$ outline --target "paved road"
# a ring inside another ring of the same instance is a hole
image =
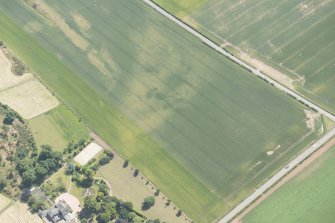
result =
[[[334,129],[325,135],[302,153],[295,159],[288,164],[278,172],[264,184],[232,210],[219,221],[219,223],[226,223],[230,221],[250,204],[254,201],[266,191],[269,189],[283,177],[289,172],[296,167],[299,163],[303,161],[322,146],[324,144],[329,140],[335,136],[335,129]]]
[[[215,43],[194,29],[178,19],[154,3],[150,0],[143,0],[145,3],[166,17],[173,22],[193,35],[198,38],[204,43],[215,50],[222,54],[251,72],[257,76],[265,80],[272,85],[278,89],[290,95],[295,98],[299,101],[318,111],[320,113],[332,120],[335,121],[335,116],[318,106],[312,102],[286,87],[275,81],[253,67],[247,64],[238,58],[232,55]]]
[[[312,102],[293,91],[270,78],[258,70],[251,66],[247,64],[238,58],[232,55],[215,43],[203,35],[186,24],[170,14],[166,11],[151,1],[149,0],[143,0],[146,4],[154,9],[182,28],[201,40],[201,41],[207,45],[233,61],[251,72],[257,76],[265,80],[272,85],[281,91],[286,93],[300,102],[310,107],[327,117],[333,121],[335,121],[335,116]],[[253,202],[266,191],[272,187],[276,183],[284,176],[293,169],[301,162],[307,158],[313,153],[317,150],[326,142],[330,139],[335,136],[335,129],[334,129],[328,133],[308,148],[296,158],[288,164],[252,194],[239,204],[220,220],[217,222],[221,223],[225,223],[229,222],[238,214]]]

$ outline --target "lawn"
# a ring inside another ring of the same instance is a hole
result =
[[[145,198],[149,196],[153,196],[157,189],[150,184],[147,184],[146,179],[141,176],[134,177],[134,170],[131,166],[123,167],[124,161],[119,156],[115,156],[112,161],[108,164],[100,168],[97,174],[98,177],[102,177],[110,183],[112,190],[113,195],[121,199],[130,201],[133,203],[135,210],[143,213],[147,217],[153,219],[159,218],[162,222],[187,223],[184,216],[178,217],[176,215],[178,209],[174,210],[174,205],[172,204],[166,207],[167,198],[161,194],[155,197],[155,203],[154,207],[144,211],[141,210],[142,204]]]
[[[71,177],[65,173],[66,169],[66,167],[63,167],[60,169],[54,174],[46,181],[46,185],[47,184],[49,180],[49,182],[56,186],[61,183],[65,185],[67,191],[66,192],[76,197],[80,202],[81,206],[85,205],[84,204],[84,197],[86,190],[86,188],[80,187],[76,185],[76,183],[71,181]],[[88,189],[90,190],[94,190],[91,192],[97,193],[98,189],[97,185],[94,184],[93,186]]]
[[[87,139],[89,136],[89,131],[85,125],[79,121],[75,114],[63,105],[61,105],[56,108],[29,121],[29,125],[34,135],[34,137],[38,146],[45,144],[49,144],[56,150],[62,152],[68,143],[72,141],[77,141],[80,139]]]
[[[287,223],[302,222],[309,223],[320,222],[329,223],[334,221],[335,215],[333,208],[335,205],[334,195],[335,177],[334,167],[335,163],[335,147],[333,147],[316,160],[301,173],[296,177],[291,180],[275,192],[268,198],[259,205],[244,218],[243,223],[268,223],[266,222],[280,223],[284,222]]]
[[[209,222],[219,217],[238,202],[256,186],[285,161],[295,154],[302,146],[297,146],[287,152],[291,145],[311,131],[306,127],[304,109],[289,97],[277,91],[227,59],[213,51],[193,37],[159,15],[139,1],[117,1],[81,2],[79,8],[76,1],[47,1],[54,9],[49,11],[53,16],[35,13],[32,9],[17,0],[7,1],[2,0],[0,18],[0,38],[61,98],[72,108],[91,129],[112,145],[122,157],[127,158],[175,203],[197,222]],[[313,132],[302,144],[308,143],[316,136]],[[55,18],[65,18],[67,22],[65,26]],[[266,153],[276,149],[272,156]]]
[[[220,0],[209,0],[195,11],[188,12],[185,21],[189,22],[202,32],[221,44],[226,41],[242,49],[249,54],[266,62],[284,73],[294,81],[294,85],[297,90],[321,104],[328,109],[335,112],[335,92],[333,87],[335,84],[334,74],[335,42],[334,36],[335,28],[333,20],[335,20],[334,1],[326,1],[322,0],[310,1],[297,0],[293,1],[280,1],[270,0],[260,1],[256,0],[244,1]],[[184,12],[183,7],[183,2],[166,0],[156,0],[159,4],[177,15],[180,15],[180,11]]]

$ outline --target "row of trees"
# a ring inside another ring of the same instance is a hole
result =
[[[22,117],[17,113],[11,109],[6,105],[0,103],[1,108],[2,112],[4,115],[5,116],[3,120],[3,124],[8,125],[12,125],[15,119],[17,119],[22,123],[24,123],[24,121]]]
[[[112,151],[108,150],[104,150],[103,154],[101,154],[98,160],[96,159],[92,159],[87,165],[83,166],[83,167],[72,162],[69,162],[66,167],[66,174],[71,175],[72,175],[72,180],[77,183],[78,186],[85,187],[90,187],[93,183],[96,172],[100,166],[104,165],[110,162],[111,159],[113,159],[114,155]]]
[[[108,188],[102,181],[99,187],[99,192],[95,195],[85,197],[84,202],[84,209],[80,212],[81,222],[85,223],[95,218],[98,223],[106,223],[110,222],[114,220],[119,223],[137,223],[144,222],[144,217],[133,210],[133,204],[128,201],[123,201],[113,196],[109,196]],[[157,219],[153,220],[146,220],[145,222],[150,223],[160,223],[160,220]]]
[[[72,141],[64,148],[63,154],[69,154],[73,156],[80,152],[89,142],[88,143],[85,139],[82,139],[78,140],[78,142]]]

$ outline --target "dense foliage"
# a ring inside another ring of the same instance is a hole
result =
[[[46,145],[41,146],[40,151],[36,145],[34,139],[30,131],[22,117],[5,105],[0,104],[0,162],[1,166],[0,175],[0,191],[14,198],[18,198],[21,194],[21,189],[28,188],[33,185],[42,183],[45,177],[56,171],[62,164],[62,156],[60,153],[54,152],[50,146]]]
[[[106,223],[115,220],[115,222],[123,223],[138,223],[142,222],[153,223],[160,223],[160,220],[157,219],[153,220],[145,220],[145,217],[133,210],[133,204],[127,201],[123,201],[115,197],[108,195],[108,188],[102,183],[99,188],[99,192],[95,195],[85,197],[84,202],[84,208],[80,214],[82,222],[95,218],[98,223]]]

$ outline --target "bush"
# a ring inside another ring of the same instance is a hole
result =
[[[13,70],[15,74],[20,76],[24,74],[26,72],[26,68],[25,66],[18,58],[14,57],[12,59],[14,63]]]
[[[109,163],[110,159],[110,157],[108,155],[104,154],[100,157],[99,162],[100,165],[105,165],[105,164]]]
[[[111,158],[109,159],[113,159],[114,155],[114,153],[110,150],[106,149],[105,151],[104,149],[104,153],[109,157]]]
[[[155,197],[151,196],[146,198],[145,198],[143,203],[142,205],[142,209],[145,210],[146,210],[154,206],[155,202]]]
[[[3,122],[4,124],[8,125],[12,125],[15,119],[15,115],[11,112],[10,112],[6,114],[4,119]]]
[[[76,167],[75,163],[70,162],[70,163],[67,164],[66,169],[66,174],[69,175],[70,175],[75,171]]]
[[[57,185],[57,190],[59,193],[63,193],[67,191],[65,184],[62,182]]]
[[[34,197],[30,197],[28,201],[28,205],[29,205],[33,213],[34,213],[38,212],[41,207],[42,207],[43,203],[41,200],[33,198]]]
[[[139,175],[139,169],[135,169],[133,176],[134,174],[134,178],[135,177]]]
[[[129,160],[125,160],[123,166],[124,168],[128,167],[129,163]]]

